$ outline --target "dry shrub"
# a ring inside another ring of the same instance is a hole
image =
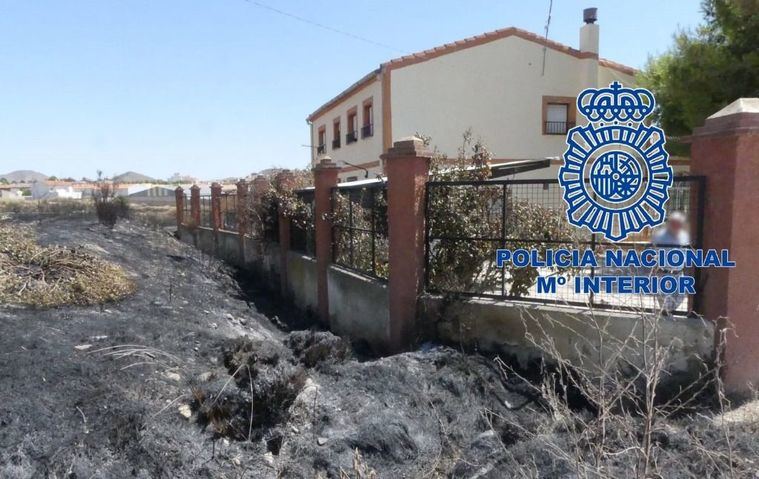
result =
[[[80,249],[57,246],[42,246],[37,243],[32,230],[18,225],[0,224],[0,303],[20,304],[43,308],[54,307],[67,304],[88,305],[118,300],[132,293],[135,287],[122,268],[98,258],[87,252]]]
[[[755,458],[759,453],[759,419],[735,424],[725,420],[725,413],[730,407],[719,375],[721,351],[724,346],[724,330],[715,358],[690,358],[699,362],[697,373],[679,384],[672,383],[679,339],[664,340],[663,321],[677,320],[663,317],[660,311],[637,311],[638,321],[623,335],[615,331],[601,313],[590,308],[585,315],[578,315],[575,321],[556,321],[547,313],[538,316],[526,310],[523,317],[527,341],[543,356],[542,380],[535,382],[522,378],[517,370],[498,360],[505,376],[522,379],[525,386],[538,400],[534,406],[544,419],[537,428],[528,428],[512,419],[486,411],[485,415],[494,429],[508,428],[517,431],[522,438],[518,447],[502,442],[506,460],[525,477],[551,475],[583,478],[716,477],[745,477],[756,470]],[[573,340],[569,349],[554,332],[561,330]],[[525,454],[524,445],[529,443],[530,454]]]

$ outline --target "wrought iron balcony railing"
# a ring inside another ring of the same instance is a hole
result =
[[[346,134],[346,144],[349,144],[357,141],[358,140],[357,133],[358,132],[354,131]]]
[[[341,144],[340,138],[338,137],[332,141],[332,149],[336,149],[340,148]]]
[[[566,134],[568,130],[575,126],[574,122],[550,121],[545,121],[544,134],[555,135],[562,135]]]
[[[361,129],[361,137],[364,138],[372,137],[374,132],[373,129],[373,124],[367,124],[369,125],[364,125]]]

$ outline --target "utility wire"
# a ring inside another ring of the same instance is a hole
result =
[[[553,0],[549,0],[549,6],[548,15],[545,27],[545,39],[547,43],[549,30],[551,19],[552,8]],[[548,46],[544,45],[543,50],[543,56],[542,71],[541,76],[544,76],[545,72],[547,47]]]
[[[278,9],[269,5],[264,4],[255,0],[244,0],[248,3],[255,6],[304,23],[335,33],[357,40],[383,48],[391,50],[400,53],[407,53],[407,52],[386,44],[382,43],[339,29],[286,12]]]

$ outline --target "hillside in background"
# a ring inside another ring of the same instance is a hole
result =
[[[0,174],[0,179],[4,179],[11,183],[25,182],[30,183],[36,181],[43,181],[47,179],[48,175],[34,171],[30,170],[18,170],[4,174]]]
[[[129,171],[119,175],[115,175],[112,180],[116,183],[151,183],[156,181],[155,179],[137,172]]]

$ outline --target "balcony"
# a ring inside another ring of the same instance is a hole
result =
[[[358,140],[357,133],[358,132],[354,131],[346,134],[346,144],[350,144],[355,142]]]
[[[369,125],[364,125],[361,129],[361,137],[364,138],[372,137],[374,133],[373,128],[373,124],[367,124]]]
[[[325,144],[321,144],[317,146],[317,154],[324,154],[326,151],[326,146]]]
[[[570,129],[576,125],[572,122],[558,121],[546,121],[544,127],[544,134],[551,135],[565,135],[569,129]]]
[[[333,140],[332,143],[332,149],[339,149],[341,145],[341,142],[339,136]]]

